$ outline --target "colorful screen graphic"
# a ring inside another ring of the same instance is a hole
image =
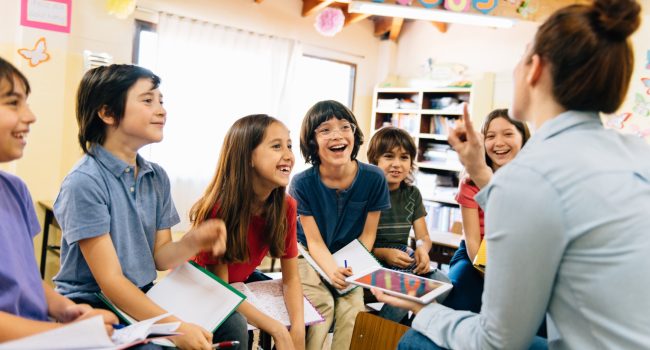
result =
[[[427,279],[413,275],[387,270],[380,269],[361,277],[355,280],[361,283],[416,297],[421,297],[441,286],[442,284],[433,280]]]

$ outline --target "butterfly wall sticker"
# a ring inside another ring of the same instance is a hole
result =
[[[642,116],[646,117],[650,116],[650,102],[646,101],[644,96],[642,94],[638,93],[635,96],[635,103],[633,108],[634,112]]]
[[[536,2],[538,1],[530,0],[522,0],[520,4],[518,6],[516,11],[519,14],[525,19],[529,18],[532,15],[536,13],[539,7],[539,3]],[[533,6],[532,2],[535,2],[535,6]]]
[[[650,50],[648,50],[647,53],[647,58],[646,56],[647,60],[646,69],[649,69],[650,71]]]
[[[641,78],[641,80],[644,85],[647,89],[646,94],[650,95],[650,78]]]
[[[629,130],[632,131],[632,134],[643,139],[650,137],[650,128],[641,129],[640,125],[632,124],[630,125],[629,126]]]
[[[632,115],[632,113],[623,113],[612,116],[607,122],[606,125],[609,127],[618,129],[622,129],[624,128],[624,124]]]
[[[28,61],[31,67],[35,67],[44,62],[49,61],[50,57],[49,53],[47,53],[47,47],[45,38],[41,37],[36,43],[33,49],[22,48],[18,50],[19,54]]]

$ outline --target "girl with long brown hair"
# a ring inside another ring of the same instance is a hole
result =
[[[216,260],[210,252],[202,252],[194,260],[229,283],[242,282],[251,282],[264,279],[263,275],[255,270],[266,255],[281,259],[284,298],[292,324],[290,332],[279,322],[260,311],[246,301],[237,309],[249,322],[271,335],[278,349],[303,349],[305,332],[302,290],[297,268],[296,203],[285,191],[294,162],[288,128],[278,120],[266,115],[249,115],[236,121],[226,135],[215,175],[202,197],[191,209],[190,218],[194,227],[211,218],[221,218],[227,227],[227,244],[225,256]]]

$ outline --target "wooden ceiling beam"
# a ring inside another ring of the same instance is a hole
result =
[[[381,36],[389,32],[391,28],[392,24],[392,18],[390,17],[383,17],[375,16],[374,19],[374,35],[377,36]]]
[[[318,0],[303,0],[302,12],[302,16],[305,17],[309,16],[318,11],[319,11],[335,2],[335,0],[326,0],[322,1]]]
[[[392,20],[389,37],[389,39],[395,42],[397,42],[404,22],[404,18],[396,17],[395,16]]]
[[[437,22],[433,21],[435,22],[430,22],[442,33],[446,33],[448,29],[448,26],[449,24],[445,22]]]
[[[367,14],[355,13],[350,13],[344,10],[345,18],[344,26],[347,26],[360,21],[369,17],[371,15]]]

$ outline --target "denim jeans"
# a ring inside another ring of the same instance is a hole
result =
[[[468,256],[465,242],[463,239],[451,260],[448,276],[451,281],[453,288],[447,298],[442,304],[456,310],[464,310],[479,313],[481,308],[482,301],[481,301],[484,285],[484,279],[480,272],[474,268]]]
[[[402,337],[398,345],[398,350],[440,350],[445,348],[440,347],[424,335],[410,328]],[[528,350],[543,350],[548,349],[547,340],[537,336],[534,337]]]

